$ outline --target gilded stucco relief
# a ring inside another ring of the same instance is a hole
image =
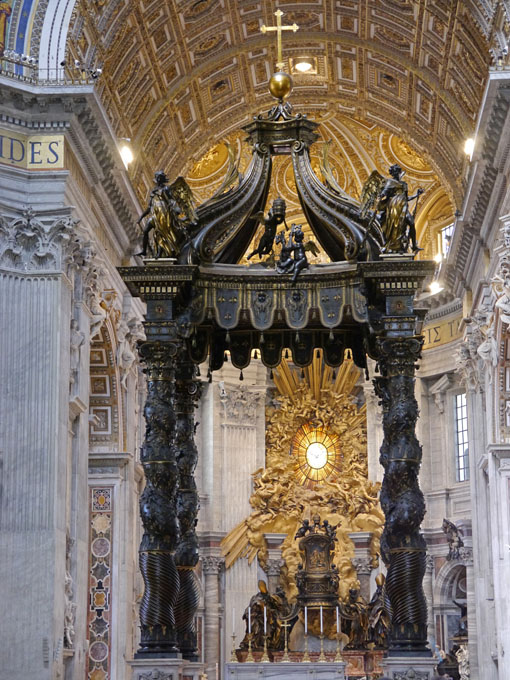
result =
[[[337,372],[322,364],[320,353],[302,373],[284,361],[273,373],[277,394],[266,414],[266,468],[253,472],[254,491],[250,499],[253,513],[226,536],[222,543],[227,568],[242,556],[251,562],[256,556],[264,568],[268,556],[264,533],[288,534],[282,545],[282,555],[285,565],[282,570],[282,581],[289,597],[296,597],[295,575],[301,560],[294,536],[303,519],[309,519],[327,506],[329,523],[338,526],[334,560],[340,571],[340,596],[346,599],[349,587],[358,580],[351,561],[354,556],[354,546],[348,533],[363,531],[373,532],[371,552],[375,567],[384,518],[378,499],[379,484],[368,481],[365,406],[358,407],[356,386],[361,374],[348,357]],[[331,472],[318,482],[314,482],[311,474],[304,480],[296,446],[295,437],[310,426],[328,435],[335,444]]]

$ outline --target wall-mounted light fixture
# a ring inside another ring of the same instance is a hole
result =
[[[473,138],[467,138],[465,142],[464,147],[464,151],[467,156],[468,154],[470,161],[471,159],[474,151],[475,143],[475,139]]]
[[[121,143],[119,147],[119,152],[123,161],[125,167],[127,170],[129,165],[134,159],[134,157],[130,142],[131,142],[130,138],[121,138]]]

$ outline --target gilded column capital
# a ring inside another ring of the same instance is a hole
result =
[[[265,571],[268,577],[280,577],[281,569],[284,564],[284,560],[280,558],[281,559],[268,559],[266,562],[266,566]]]

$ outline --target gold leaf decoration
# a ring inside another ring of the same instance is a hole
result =
[[[356,574],[351,562],[355,549],[348,534],[367,530],[373,533],[371,552],[375,566],[384,519],[378,500],[379,484],[368,480],[365,406],[358,407],[355,397],[356,387],[360,374],[350,358],[345,359],[337,374],[323,363],[322,354],[318,350],[311,365],[303,373],[284,359],[279,368],[274,371],[274,380],[278,393],[266,414],[266,467],[253,473],[254,489],[250,502],[253,510],[250,516],[233,529],[221,542],[228,569],[239,557],[246,557],[250,563],[257,557],[263,568],[266,564],[268,555],[264,533],[288,534],[282,545],[282,583],[289,598],[294,599],[297,594],[295,576],[300,559],[295,534],[303,519],[310,518],[316,513],[338,527],[334,560],[340,571],[340,597],[346,598],[350,586],[356,582]],[[295,445],[295,437],[315,429],[326,433],[334,445],[334,464],[323,479],[315,480],[310,476],[299,473],[299,454]]]

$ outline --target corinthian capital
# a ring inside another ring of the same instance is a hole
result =
[[[235,386],[231,385],[227,385],[223,382],[219,383],[220,393],[220,398],[224,406],[226,415],[228,420],[238,423],[249,424],[254,427],[258,407],[261,402],[262,397],[262,393],[258,391],[251,391],[246,385]]]
[[[351,562],[358,575],[369,575],[372,570],[372,561],[370,557],[356,557],[351,559]]]
[[[202,569],[205,574],[219,574],[224,566],[224,558],[217,556],[203,556],[202,559]]]
[[[35,212],[30,208],[26,208],[20,217],[12,219],[0,215],[0,265],[10,269],[25,271],[61,271],[65,264],[65,249],[70,240],[77,221],[69,216],[54,218],[50,221],[36,217]]]

